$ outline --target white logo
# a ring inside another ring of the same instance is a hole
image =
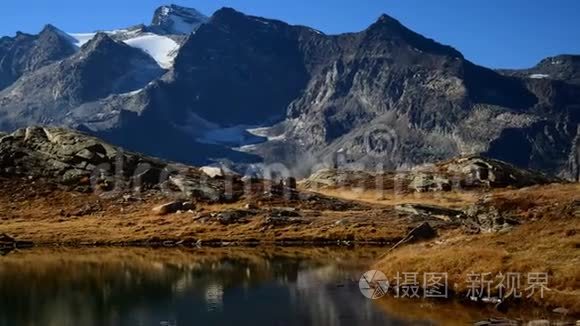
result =
[[[389,287],[389,282],[386,277],[382,272],[375,270],[370,270],[362,275],[359,281],[359,288],[361,292],[366,298],[375,300],[381,298],[387,294]]]

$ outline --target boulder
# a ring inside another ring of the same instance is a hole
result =
[[[211,178],[216,178],[220,177],[221,178],[225,177],[225,173],[221,167],[209,166],[205,166],[200,168],[200,170],[205,174]]]
[[[16,242],[16,240],[12,237],[6,234],[0,234],[0,247],[11,247],[15,246]]]
[[[435,231],[428,222],[424,222],[410,231],[407,236],[411,241],[429,240],[430,239],[435,238],[437,235],[436,229]]]
[[[396,249],[402,245],[424,240],[429,240],[437,236],[436,230],[432,228],[430,224],[426,222],[422,222],[418,227],[412,228],[406,236],[392,247],[390,249],[388,252],[390,252]]]
[[[186,211],[191,210],[195,207],[194,206],[193,204],[189,202],[178,201],[175,201],[164,204],[163,204],[153,208],[153,212],[156,214],[161,216],[175,213],[179,211]]]
[[[395,210],[400,212],[405,213],[421,216],[438,218],[447,221],[454,221],[458,219],[463,215],[462,211],[432,205],[416,204],[403,204],[395,206]]]

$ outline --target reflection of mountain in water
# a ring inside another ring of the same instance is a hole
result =
[[[220,324],[255,325],[271,324],[290,325],[334,325],[383,324],[389,320],[360,294],[355,283],[339,286],[354,273],[332,264],[315,262],[306,258],[262,256],[226,257],[200,260],[194,254],[179,257],[176,261],[127,256],[117,259],[84,259],[82,250],[51,255],[46,253],[40,255],[15,253],[0,259],[0,325],[159,325],[163,323],[169,325],[211,325]]]

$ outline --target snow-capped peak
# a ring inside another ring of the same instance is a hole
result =
[[[151,27],[159,29],[168,34],[189,34],[197,30],[200,25],[208,21],[209,18],[193,8],[188,8],[175,5],[166,5],[158,8],[155,12]]]

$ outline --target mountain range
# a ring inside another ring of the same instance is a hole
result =
[[[415,33],[390,16],[383,15],[364,31],[329,36],[310,27],[290,25],[281,21],[247,15],[230,8],[224,8],[207,17],[193,9],[170,5],[157,8],[149,25],[137,25],[117,30],[86,33],[66,33],[49,24],[37,35],[18,33],[13,37],[0,37],[0,133],[32,125],[49,125],[76,128],[128,149],[163,158],[198,165],[225,160],[241,168],[261,163],[282,162],[298,175],[305,175],[324,164],[336,164],[339,156],[345,163],[368,169],[405,167],[467,154],[481,154],[577,181],[580,175],[580,55],[563,55],[544,59],[533,68],[520,70],[493,70],[470,62],[458,50]]]

